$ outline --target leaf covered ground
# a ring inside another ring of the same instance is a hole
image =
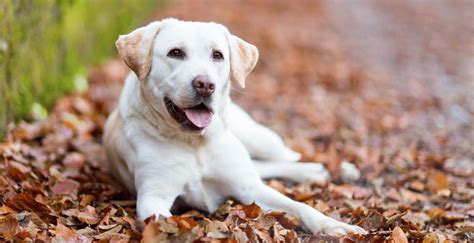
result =
[[[332,182],[324,186],[310,183],[294,184],[276,179],[268,181],[269,185],[291,198],[305,203],[332,217],[363,227],[371,233],[363,236],[353,235],[345,237],[346,241],[442,242],[446,240],[471,242],[474,238],[474,170],[473,131],[474,109],[472,59],[474,52],[470,43],[469,9],[472,4],[414,4],[409,1],[367,1],[356,5],[325,2],[306,2],[300,5],[282,1],[213,1],[171,2],[156,14],[155,18],[174,16],[180,18],[222,22],[236,34],[259,47],[261,58],[256,70],[248,77],[246,90],[234,90],[234,97],[255,119],[277,131],[291,147],[302,153],[305,161],[317,161],[325,164],[332,174]],[[296,220],[280,212],[264,212],[256,205],[243,205],[229,199],[217,212],[211,214],[183,208],[170,218],[152,218],[142,221],[136,219],[135,200],[109,173],[106,157],[101,142],[104,120],[116,104],[123,78],[128,71],[119,60],[113,60],[89,71],[90,88],[83,93],[70,95],[59,99],[47,119],[11,126],[4,142],[0,144],[0,240],[128,241],[198,240],[203,241],[312,241],[337,239],[326,236],[311,236],[302,231]],[[345,161],[353,163],[361,170],[362,178],[356,182],[344,183],[339,176],[338,166]]]

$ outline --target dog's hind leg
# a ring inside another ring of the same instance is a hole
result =
[[[226,111],[225,110],[224,118],[231,131],[243,144],[252,158],[268,161],[283,162],[292,162],[297,161],[301,158],[300,154],[294,151],[285,145],[281,137],[268,128],[259,124],[254,120],[241,108],[234,103],[230,102]]]
[[[308,181],[323,185],[329,180],[330,176],[328,172],[322,164],[309,162],[305,163],[269,163],[268,161],[264,161],[252,160],[254,166],[262,179],[278,178],[290,180],[291,181],[300,183],[301,182]]]
[[[367,232],[363,229],[357,226],[338,221],[323,214],[310,206],[303,203],[294,201],[266,185],[260,182],[244,185],[240,184],[243,190],[236,190],[233,197],[245,204],[248,204],[254,202],[261,206],[264,211],[282,211],[286,212],[291,216],[297,217],[306,231],[315,234],[327,234],[337,236],[345,235],[349,233],[366,234]]]

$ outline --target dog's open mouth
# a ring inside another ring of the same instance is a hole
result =
[[[171,116],[186,130],[195,131],[199,131],[209,126],[212,120],[213,113],[212,109],[203,103],[201,103],[192,107],[186,108],[180,108],[176,105],[168,98],[163,98],[167,109]]]

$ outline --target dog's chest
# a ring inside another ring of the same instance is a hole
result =
[[[215,170],[224,169],[222,168],[212,168],[212,159],[205,153],[197,153],[196,154],[196,162],[192,168],[191,177],[188,183],[185,185],[183,197],[188,205],[213,213],[222,203],[225,199],[225,193],[223,194],[220,187],[219,181],[215,180],[214,173]]]

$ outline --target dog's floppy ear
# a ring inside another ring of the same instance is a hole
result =
[[[243,40],[238,37],[228,33],[228,39],[230,50],[230,62],[231,70],[230,77],[232,82],[238,83],[240,87],[245,88],[245,80],[248,74],[252,71],[255,66],[257,62],[259,53],[257,48],[253,45]]]
[[[146,26],[137,29],[128,34],[124,35],[120,35],[118,39],[115,44],[121,57],[130,69],[135,72],[135,73],[140,80],[144,80],[147,76],[150,70],[152,61],[153,43],[155,38],[159,31],[162,26],[162,22],[158,21],[150,23]]]

